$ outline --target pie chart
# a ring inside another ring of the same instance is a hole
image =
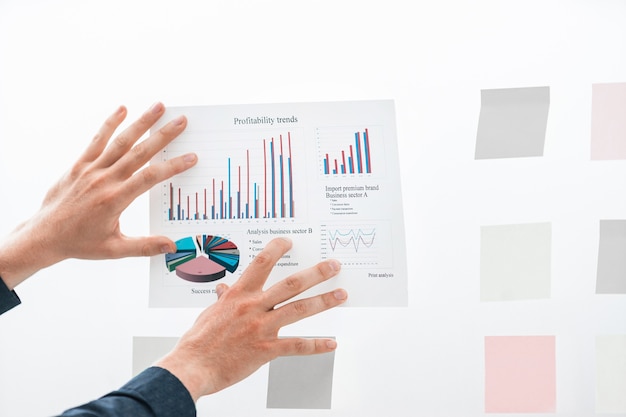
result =
[[[176,241],[177,252],[165,255],[165,265],[170,272],[174,271],[178,277],[191,282],[211,282],[221,279],[226,275],[226,271],[234,274],[239,264],[240,254],[236,244],[220,236],[202,234],[194,237],[186,237]]]

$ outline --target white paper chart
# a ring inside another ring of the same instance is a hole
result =
[[[312,266],[321,260],[335,258],[343,264],[340,276],[311,290],[317,292],[343,287],[349,292],[348,306],[407,306],[407,268],[394,104],[391,100],[178,107],[168,109],[155,129],[180,114],[188,117],[188,128],[153,159],[152,163],[164,161],[187,152],[195,152],[200,160],[195,167],[153,188],[150,194],[150,217],[151,233],[165,235],[177,242],[178,253],[152,257],[150,268],[150,307],[204,307],[216,300],[215,286],[219,283],[233,284],[251,261],[273,237],[286,236],[293,240],[293,249],[278,262],[268,281],[268,285],[297,271]]]

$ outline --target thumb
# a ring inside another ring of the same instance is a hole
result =
[[[151,236],[149,237],[143,237],[127,238],[124,247],[125,248],[118,248],[125,251],[121,255],[122,257],[139,256],[151,256],[168,253],[175,253],[177,249],[175,243],[170,239],[164,236]]]
[[[216,291],[218,299],[224,294],[229,287],[225,284],[218,284],[216,287]]]

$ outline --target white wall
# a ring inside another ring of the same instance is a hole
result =
[[[557,336],[557,415],[582,416],[595,413],[595,335],[626,334],[625,296],[601,297],[594,295],[599,219],[626,219],[625,161],[590,163],[591,84],[626,81],[626,1],[462,1],[412,2],[401,0],[373,1],[158,1],[0,0],[0,236],[35,211],[49,186],[81,152],[106,116],[120,104],[127,105],[131,121],[157,99],[169,105],[250,103],[389,98],[396,100],[409,270],[409,307],[396,309],[342,309],[313,318],[290,329],[296,333],[335,335],[340,345],[335,364],[332,415],[473,416],[484,414],[484,336],[495,334],[552,334]],[[69,261],[47,269],[17,288],[24,304],[0,319],[0,416],[50,415],[103,394],[127,381],[132,371],[132,336],[179,336],[197,315],[198,309],[147,309],[148,259],[131,259],[101,262]],[[522,222],[552,222],[552,298],[547,302],[480,303],[479,275],[480,225]],[[551,99],[544,157],[512,160],[474,161],[481,89],[550,85]],[[261,374],[200,403],[200,415],[276,415],[253,388],[265,378]],[[122,219],[123,231],[133,235],[148,234],[148,201],[145,195],[129,208]],[[305,409],[288,415],[313,415]]]

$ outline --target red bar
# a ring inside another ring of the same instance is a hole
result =
[[[351,172],[349,173],[353,174],[355,173],[354,171],[355,159],[353,155],[353,148],[351,144],[350,146],[350,159],[352,162]]]
[[[357,165],[358,173],[363,173],[363,162],[362,157],[361,146],[360,142],[361,138],[360,132],[356,132],[357,137],[356,144],[356,149],[358,157],[358,164],[355,165]]]
[[[281,199],[281,213],[285,218],[285,200],[284,202],[285,189],[284,184],[285,160],[283,152],[283,148],[282,133],[279,137],[280,145],[280,149],[281,169],[280,176],[281,174],[280,181],[281,185],[280,189]]]
[[[249,150],[247,150],[247,169],[246,167],[247,173],[247,205],[249,211],[250,209],[250,173]]]
[[[293,196],[293,178],[292,165],[293,163],[291,149],[290,132],[288,132],[288,137],[289,159],[289,180],[290,200],[291,208],[290,215],[291,217],[295,217],[294,201]]]
[[[266,145],[266,141],[264,138],[263,142],[264,152],[264,217],[267,213],[267,154]]]

